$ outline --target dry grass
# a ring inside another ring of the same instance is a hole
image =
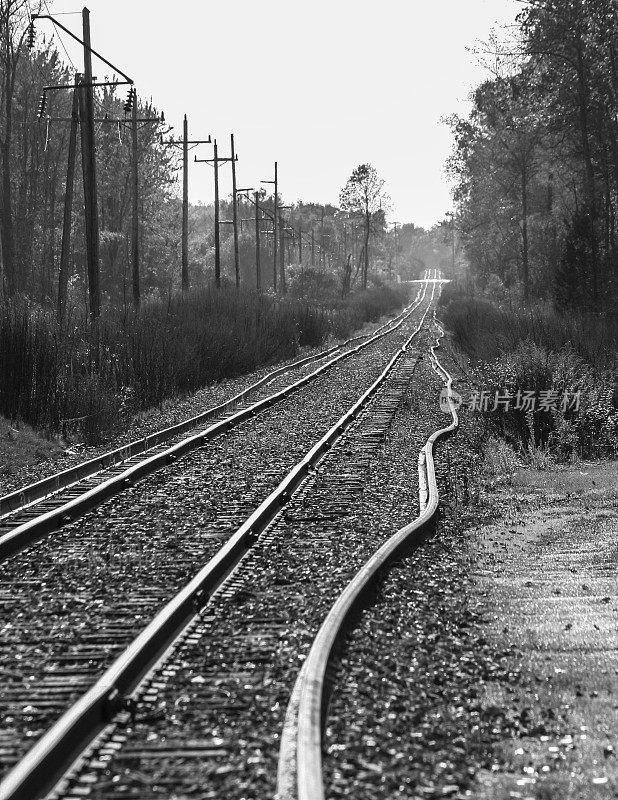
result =
[[[35,462],[46,461],[52,461],[64,451],[61,443],[56,440],[49,440],[39,435],[27,424],[13,425],[4,417],[0,415],[0,495],[4,493],[2,486],[2,478],[16,473],[21,469]]]
[[[0,305],[0,414],[50,432],[69,432],[93,444],[114,430],[121,430],[136,412],[161,404],[167,398],[185,395],[211,383],[251,372],[260,366],[272,364],[295,356],[300,347],[321,345],[329,335],[346,336],[354,329],[405,303],[406,293],[385,287],[349,296],[344,302],[335,297],[331,306],[302,299],[285,299],[226,288],[199,290],[189,295],[144,303],[139,312],[118,308],[106,308],[96,326],[83,317],[72,317],[61,328],[57,325],[53,310],[22,300]]]

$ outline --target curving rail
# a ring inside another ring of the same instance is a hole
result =
[[[433,319],[440,332],[435,343],[430,349],[432,367],[446,384],[452,418],[451,424],[434,432],[428,439],[419,457],[419,485],[421,513],[413,522],[396,532],[362,567],[339,597],[321,626],[297,680],[288,709],[280,751],[277,797],[282,800],[292,797],[302,800],[325,800],[322,774],[322,733],[328,700],[327,669],[331,658],[355,614],[367,598],[381,571],[408,547],[419,539],[433,523],[438,508],[439,498],[434,466],[434,445],[440,438],[450,435],[458,426],[458,415],[451,397],[452,378],[439,361],[435,352],[444,333],[437,321],[434,308]]]
[[[383,324],[364,341],[336,355],[308,374],[279,390],[198,431],[176,443],[121,469],[99,483],[64,502],[60,501],[50,510],[34,515],[28,520],[10,527],[5,533],[0,533],[0,562],[44,536],[52,533],[101,503],[131,486],[134,482],[162,468],[214,438],[226,432],[260,412],[274,405],[302,387],[342,360],[354,355],[375,342],[399,329],[424,300],[428,284],[424,283],[413,302],[396,317]],[[93,460],[89,461],[25,488],[2,499],[6,507],[23,497],[24,501],[15,511],[33,504],[38,493],[40,499],[67,487],[116,463],[120,465],[133,454],[146,453],[158,445],[227,411],[254,391],[294,366],[298,366],[324,358],[325,354],[321,353],[274,371],[225,403],[183,422]],[[365,335],[348,340],[345,345],[366,337]],[[0,525],[7,522],[6,514],[0,520]],[[327,357],[333,351],[326,351]]]
[[[171,648],[183,638],[197,612],[206,605],[210,596],[225,580],[317,464],[328,450],[346,431],[371,400],[407,352],[410,345],[421,329],[432,306],[430,301],[417,326],[371,386],[306,454],[218,552],[173,599],[169,601],[132,643],[111,665],[97,681],[42,737],[6,777],[0,786],[0,800],[34,800],[50,789],[71,764],[106,726],[115,713],[128,707],[131,695],[147,674],[167,657]],[[422,295],[413,305],[418,308],[426,293],[426,284]],[[402,325],[408,314],[397,325]],[[433,301],[435,286],[430,297]]]

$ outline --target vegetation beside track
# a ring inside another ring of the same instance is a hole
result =
[[[228,377],[236,376],[294,356],[301,346],[319,346],[330,336],[345,337],[363,324],[404,305],[408,290],[390,287],[377,287],[339,299],[334,297],[317,303],[308,299],[277,298],[231,289],[195,291],[186,297],[176,296],[167,301],[150,301],[137,312],[127,308],[112,308],[95,327],[83,316],[75,316],[60,328],[52,311],[26,299],[0,305],[0,412],[14,423],[24,422],[53,434],[73,435],[94,442],[124,427],[135,413]]]
[[[545,303],[524,307],[502,305],[488,296],[472,296],[456,285],[446,286],[442,295],[440,315],[452,334],[454,343],[470,358],[470,381],[479,391],[485,391],[490,399],[489,408],[481,413],[488,436],[504,438],[514,449],[537,465],[583,458],[615,457],[618,451],[618,319],[615,315],[576,313],[564,315]],[[493,409],[496,392],[516,396],[518,392],[533,392],[538,400],[533,410],[513,407]],[[563,408],[559,398],[556,408],[542,408],[541,397],[548,392],[558,397],[579,395],[579,408]]]

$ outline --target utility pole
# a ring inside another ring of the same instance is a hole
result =
[[[219,230],[220,222],[219,195],[219,164],[222,163],[237,160],[237,155],[232,158],[218,156],[218,149],[217,140],[214,139],[213,159],[194,159],[196,163],[207,163],[213,166],[214,174],[214,190],[215,196],[214,200],[215,254],[215,283],[217,288],[220,288],[221,284],[220,240],[220,234]],[[236,218],[233,223],[236,230]]]
[[[234,150],[233,133],[232,135],[232,146],[231,150],[232,156],[233,197],[234,204],[233,211],[234,244],[235,248],[235,262],[236,288],[239,289],[240,285],[240,273],[238,251],[238,210],[237,206],[239,197],[248,200],[248,193],[254,191],[253,187],[238,189],[236,185],[235,166],[236,159]],[[240,218],[240,229],[242,233],[243,218]]]
[[[233,233],[234,255],[234,261],[236,286],[237,290],[240,286],[239,248],[238,233],[237,195],[236,180],[236,163],[234,141],[234,134],[230,134],[231,146],[232,185],[233,201]]]
[[[219,204],[219,189],[218,168],[219,164],[217,139],[214,139],[214,158],[213,162],[214,172],[214,205],[215,249],[215,283],[217,288],[220,288],[221,284],[220,246],[220,234],[219,217],[220,213]]]
[[[256,252],[255,256],[256,262],[256,286],[258,294],[261,290],[261,275],[260,252],[260,240],[259,207],[259,192],[255,191],[254,195],[255,211],[255,232]]]
[[[183,169],[183,191],[182,214],[182,258],[181,276],[182,293],[188,292],[189,288],[188,259],[188,123],[187,116],[185,113],[183,121],[183,142],[182,147]]]
[[[47,91],[70,89],[77,94],[77,103],[81,136],[82,167],[84,192],[84,209],[88,283],[88,305],[91,319],[96,320],[100,315],[101,303],[100,288],[99,253],[99,234],[96,171],[96,158],[94,128],[94,95],[93,90],[95,86],[117,86],[124,83],[133,86],[133,80],[121,70],[92,48],[90,33],[90,12],[85,6],[82,10],[82,40],[50,14],[32,14],[30,18],[28,48],[34,47],[34,21],[40,19],[47,19],[84,47],[84,72],[74,84],[44,86],[38,117],[42,118],[46,105],[46,95]],[[96,82],[92,74],[92,54],[121,76],[123,80]],[[64,261],[65,270],[61,280],[68,280],[68,263]],[[68,239],[64,240],[64,231],[63,238],[65,246],[65,256],[68,251]]]
[[[94,110],[92,65],[90,31],[89,10],[85,7],[82,11],[84,63],[83,85],[79,95],[81,131],[83,181],[84,187],[85,222],[89,299],[89,311],[92,319],[100,316],[99,241],[98,213],[96,179],[96,161],[94,133]]]
[[[321,214],[320,242],[320,266],[322,269],[325,265],[325,258],[323,261],[324,245],[324,208],[322,205]]]
[[[140,300],[140,265],[139,242],[139,210],[138,203],[139,195],[138,172],[138,124],[161,124],[164,120],[164,116],[159,117],[137,118],[137,96],[135,90],[131,87],[124,107],[125,115],[131,111],[131,118],[129,123],[131,130],[131,205],[132,209],[131,230],[131,257],[133,300],[135,308],[139,308]],[[102,124],[113,124],[126,126],[128,118],[110,118],[107,114],[102,118],[95,118],[95,122]],[[61,268],[59,274],[59,303],[62,290],[66,297],[66,286],[62,286],[65,271],[63,269],[61,255]],[[60,117],[51,121],[66,121]],[[71,143],[71,138],[68,145],[70,154]],[[69,176],[67,176],[67,189],[69,185]],[[70,214],[67,222],[70,227]],[[71,137],[73,134],[73,123],[71,129]]]
[[[139,227],[138,204],[138,145],[137,98],[134,91],[133,96],[131,123],[131,132],[132,164],[131,162],[132,193],[131,197],[132,203],[132,240],[131,244],[132,258],[132,279],[133,299],[134,307],[139,309],[140,301]]]
[[[188,135],[188,121],[186,113],[183,120],[183,136],[181,140],[168,140],[165,144],[182,147],[182,155],[183,192],[182,211],[182,248],[181,276],[182,293],[188,292],[190,285],[188,267],[188,150],[200,144],[211,144],[212,141],[210,135],[207,140],[189,140]]]
[[[299,264],[302,265],[302,223],[301,225],[300,223],[299,228],[298,248],[299,260]]]
[[[278,214],[279,236],[280,241],[279,246],[279,281],[281,294],[285,295],[287,291],[285,271],[285,221],[280,212],[286,209],[290,209],[292,206],[278,206],[279,216]],[[275,240],[276,238],[276,230],[275,232]]]
[[[79,119],[78,100],[78,85],[82,77],[79,73],[75,79],[76,85],[73,92],[70,133],[69,134],[68,157],[66,185],[63,221],[63,228],[60,261],[59,274],[57,318],[59,323],[62,323],[66,308],[69,271],[70,244],[75,168],[77,141],[77,131]]]
[[[273,230],[273,287],[275,294],[277,291],[277,233],[278,189],[278,165],[276,161],[274,164],[274,181],[267,180],[260,182],[268,184],[274,184]]]
[[[125,114],[130,106],[131,112],[131,179],[132,189],[131,193],[132,215],[131,255],[133,302],[135,309],[139,308],[140,302],[140,260],[139,237],[139,197],[138,164],[138,123],[153,123],[158,124],[164,121],[163,113],[161,117],[138,119],[137,114],[137,95],[135,89],[131,87],[125,106]],[[114,120],[104,120],[110,122]]]
[[[259,202],[260,196],[260,192],[255,190],[246,189],[237,191],[240,193],[248,193],[250,191],[254,191],[254,198],[253,200],[246,194],[244,198],[254,205],[255,211],[254,221],[255,229],[255,252],[256,274],[256,288],[259,293],[261,290],[261,238],[260,221],[266,219],[272,219],[272,215],[266,210],[260,207]]]
[[[313,227],[312,225],[311,234],[311,266],[314,267],[315,265],[315,232]]]
[[[285,253],[284,224],[281,215],[279,214],[278,222],[279,230],[279,274],[280,294],[286,294],[285,271]]]

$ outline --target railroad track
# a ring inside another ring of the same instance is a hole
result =
[[[19,640],[22,658],[30,646],[25,662],[29,669],[32,652],[42,650],[41,663],[47,665],[29,684],[18,676],[5,694],[3,711],[12,724],[10,713],[12,708],[31,709],[31,719],[25,713],[20,731],[10,728],[0,746],[6,764],[24,752],[24,745],[17,734],[22,734],[32,741],[43,735],[26,756],[7,777],[0,792],[1,797],[38,797],[49,786],[53,774],[77,752],[85,742],[100,734],[104,741],[95,744],[102,758],[79,763],[103,765],[107,770],[110,752],[120,749],[114,736],[121,738],[125,734],[109,733],[128,722],[133,724],[144,708],[149,709],[165,681],[143,678],[145,671],[171,643],[180,629],[184,629],[183,645],[196,640],[196,626],[204,625],[204,615],[194,619],[195,611],[205,606],[208,599],[243,555],[250,553],[251,558],[269,545],[268,534],[260,534],[331,446],[355,420],[362,410],[397,370],[403,370],[401,380],[384,409],[375,411],[381,426],[369,434],[365,433],[359,443],[378,447],[392,413],[392,406],[409,380],[404,364],[410,339],[419,333],[431,304],[430,300],[412,337],[403,331],[403,320],[393,335],[405,341],[385,370],[382,365],[386,346],[379,339],[363,353],[363,371],[371,367],[378,376],[355,403],[280,482],[278,473],[268,476],[278,487],[260,504],[256,504],[247,487],[224,520],[220,511],[215,524],[196,517],[196,523],[207,529],[198,545],[185,541],[167,541],[149,567],[168,561],[168,572],[161,576],[167,595],[157,586],[146,586],[147,597],[124,595],[118,598],[118,606],[99,619],[94,614],[93,623],[98,629],[81,631],[78,643],[74,644],[75,626],[63,632],[61,622],[64,614],[73,613],[62,606],[55,610],[57,625],[45,628],[40,637],[34,624],[31,643]],[[81,548],[77,560],[82,562],[84,550],[95,537],[88,526],[93,521],[109,520],[109,512],[102,507],[82,519],[80,529],[74,522],[54,538],[53,547],[45,540],[11,559],[18,569],[17,583],[39,589],[41,582],[41,565],[51,553],[49,549],[37,555],[36,548],[65,549],[58,558],[65,567],[72,548]],[[182,571],[208,560],[207,565],[169,601],[169,569],[175,581],[182,586]],[[64,786],[66,796],[76,796],[99,777],[95,771],[72,778]],[[356,384],[352,382],[354,363],[352,358],[338,367],[340,381],[345,388],[341,400],[354,393]],[[230,603],[242,595],[232,582],[225,584],[207,606],[209,618],[215,602]],[[15,596],[16,586],[0,579],[0,600],[16,609],[25,606],[21,597]],[[155,494],[163,492],[174,510],[169,488],[161,475],[148,480],[156,484]],[[239,440],[247,437],[247,425],[255,427],[260,421],[250,417],[236,433]],[[143,519],[130,534],[130,538],[153,531]],[[61,719],[57,719],[58,710],[72,703],[100,675],[98,682],[77,700]],[[58,634],[67,636],[67,647],[50,653],[46,649],[55,645]],[[149,612],[166,601],[168,605],[144,628]],[[196,472],[204,485],[204,465],[195,453]],[[220,449],[209,464],[211,489],[213,469],[224,450]],[[139,486],[127,490],[126,503],[134,503]],[[348,487],[351,492],[358,491],[360,478],[351,476]],[[169,469],[176,472],[176,479],[187,480],[178,463]],[[134,618],[132,629],[118,610],[128,612]],[[129,571],[126,581],[132,588],[136,577]],[[122,651],[135,635],[136,628],[143,630],[127,649]],[[75,586],[82,586],[84,573],[80,562],[81,575]],[[285,428],[291,424],[291,415],[281,423]],[[15,646],[9,635],[3,645]],[[79,594],[73,593],[73,601],[84,601]],[[341,497],[338,510],[333,512],[334,518],[341,514]],[[205,453],[215,449],[216,442],[211,442]],[[162,670],[174,673],[168,662]],[[265,438],[258,429],[255,441]],[[148,517],[148,506],[138,517]],[[82,610],[90,616],[93,605]],[[111,728],[105,724],[110,717],[114,719]],[[205,540],[210,540],[210,550],[204,548]],[[49,723],[53,726],[44,735],[43,730]],[[263,478],[253,470],[252,479]],[[310,441],[315,439],[315,422]],[[305,425],[304,435],[313,428]],[[203,747],[196,745],[195,750],[202,753]],[[366,461],[361,458],[361,474]],[[91,599],[97,604],[96,590]],[[299,402],[289,397],[287,403]],[[187,620],[193,620],[187,630]],[[20,665],[13,661],[14,670]],[[285,518],[285,510],[278,518]],[[237,522],[244,519],[239,528]]]
[[[325,800],[322,757],[323,749],[323,731],[326,724],[329,699],[337,672],[338,655],[344,648],[344,639],[359,612],[373,600],[377,584],[387,568],[407,550],[421,542],[434,523],[439,501],[433,454],[436,441],[454,432],[459,424],[456,408],[452,403],[450,410],[452,419],[450,424],[435,431],[430,435],[419,455],[419,514],[414,520],[397,531],[371,556],[337,598],[319,630],[297,679],[287,710],[280,752],[277,795],[280,800]],[[440,363],[435,351],[444,332],[436,322],[434,309],[434,321],[439,331],[439,337],[430,349],[432,367],[444,383],[447,391],[451,391],[452,377]]]
[[[370,334],[354,337],[339,345],[324,352],[310,356],[275,370],[227,401],[179,423],[10,493],[0,498],[0,562],[43,536],[53,533],[112,496],[126,490],[137,480],[168,465],[214,438],[225,434],[248,419],[280,402],[341,362],[397,330],[422,302],[428,284],[423,284],[419,290],[415,301],[392,320],[388,321]],[[290,381],[288,374],[293,371],[297,373],[294,380]]]

